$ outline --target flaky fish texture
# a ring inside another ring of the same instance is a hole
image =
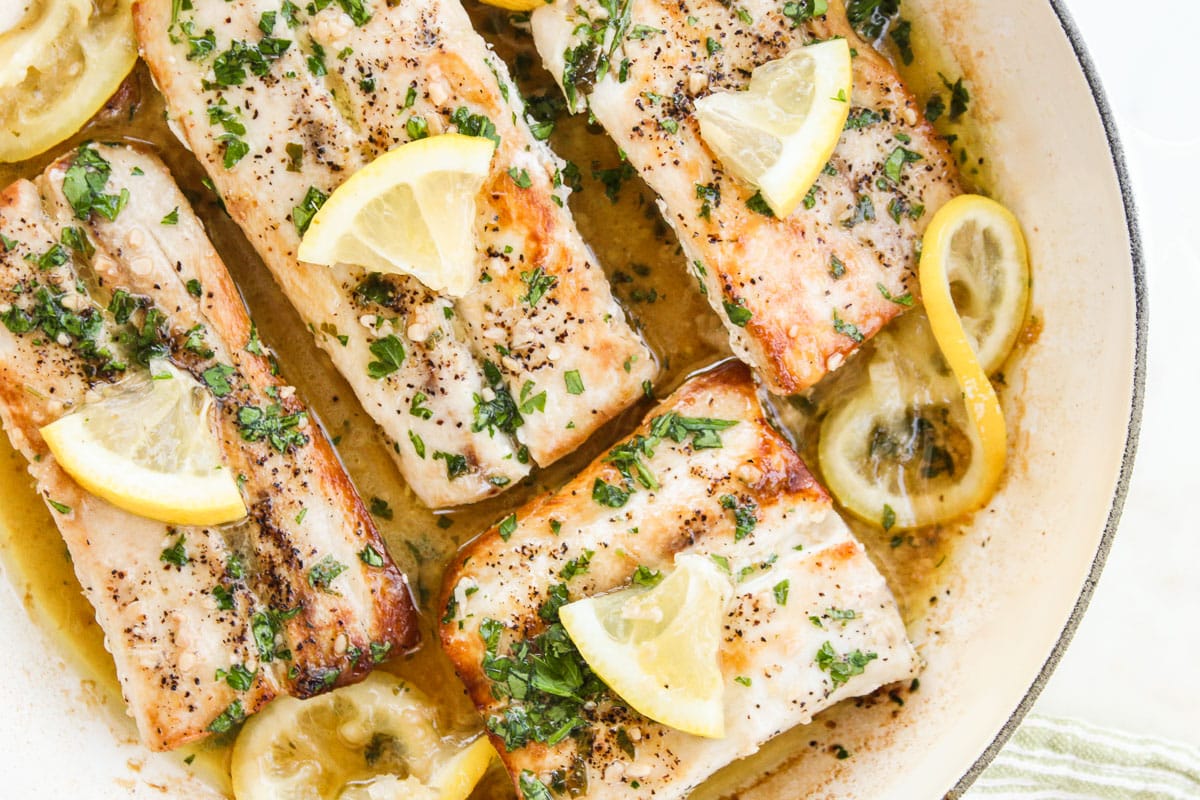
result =
[[[231,215],[241,226],[303,318],[388,438],[400,469],[415,492],[433,508],[474,502],[504,490],[528,473],[530,461],[545,466],[577,448],[596,428],[635,400],[657,368],[647,348],[630,327],[565,206],[559,160],[531,133],[519,95],[503,63],[488,50],[457,0],[333,3],[317,7],[269,0],[195,0],[184,11],[170,0],[138,0],[135,12],[141,51],[168,103],[172,124],[208,171]],[[411,277],[371,274],[349,264],[331,268],[298,262],[296,252],[303,229],[323,198],[374,157],[414,139],[454,131],[491,138],[499,145],[476,207],[479,284],[458,302],[432,294]],[[391,371],[381,376],[370,369],[381,339],[393,343]]]
[[[839,0],[830,1],[826,15],[795,24],[806,4],[759,0],[731,3],[714,0],[559,0],[532,13],[532,28],[537,50],[577,111],[588,108],[659,197],[661,211],[678,236],[687,264],[727,329],[734,352],[753,367],[773,392],[790,395],[812,386],[890,320],[914,303],[918,247],[929,218],[962,188],[946,142],[936,134],[891,64],[856,35]],[[755,68],[809,42],[844,36],[854,49],[850,120],[825,170],[800,208],[782,220],[766,214],[754,188],[728,174],[702,139],[694,111],[694,101],[715,92],[745,90]]]
[[[51,165],[36,181],[18,181],[0,195],[0,419],[13,444],[25,457],[67,545],[76,575],[106,637],[128,708],[146,745],[165,750],[230,728],[278,695],[310,696],[363,678],[377,661],[415,646],[418,636],[416,613],[406,580],[391,560],[371,519],[320,427],[312,422],[294,390],[277,377],[270,352],[257,337],[236,287],[163,163],[126,145],[87,145]],[[38,430],[123,382],[149,379],[149,358],[168,358],[209,392],[217,409],[212,422],[225,465],[239,480],[249,513],[243,521],[218,527],[171,526],[128,513],[81,489],[55,461]]]
[[[732,363],[689,381],[649,415],[638,430],[556,492],[531,502],[465,548],[444,579],[441,641],[480,712],[508,770],[525,797],[541,797],[536,782],[563,796],[594,798],[679,798],[727,763],[754,753],[762,743],[835,703],[913,676],[920,666],[887,583],[790,446],[768,423],[747,367]],[[595,680],[556,621],[563,602],[608,592],[672,569],[676,554],[701,554],[727,569],[733,588],[718,652],[725,696],[725,738],[709,739],[686,734],[642,716]]]

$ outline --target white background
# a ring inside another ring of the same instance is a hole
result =
[[[1068,6],[1095,61],[1115,114],[1126,152],[1141,223],[1149,291],[1149,372],[1139,451],[1123,518],[1096,594],[1070,648],[1034,708],[1034,712],[1083,719],[1140,733],[1156,734],[1200,745],[1200,480],[1200,42],[1200,5],[1190,0],[1143,0],[1137,4],[1110,0],[1069,0]],[[1070,476],[1063,476],[1064,490],[1070,491]]]

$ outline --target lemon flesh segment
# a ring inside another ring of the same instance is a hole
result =
[[[133,514],[175,525],[215,525],[235,521],[248,513],[234,476],[223,464],[221,446],[212,425],[213,399],[193,378],[165,363],[154,362],[150,373],[158,377],[137,378],[116,386],[97,401],[83,404],[79,409],[42,428],[40,433],[60,466],[87,491]]]
[[[476,198],[487,176],[495,147],[490,139],[454,134],[445,134],[409,142],[383,155],[356,173],[333,192],[309,224],[297,253],[300,260],[321,265],[349,264],[384,273],[411,275],[433,291],[461,298],[480,279],[474,232]]]
[[[747,91],[718,92],[697,100],[695,106],[703,140],[718,157],[725,169],[758,188],[771,210],[780,218],[791,214],[801,202],[834,152],[849,114],[853,80],[850,47],[845,39],[836,39],[802,47],[754,69]]]
[[[248,720],[233,748],[231,771],[236,800],[380,800],[398,798],[417,800],[465,800],[491,763],[495,753],[485,736],[464,745],[441,736],[437,728],[437,707],[422,692],[395,677],[377,671],[359,683],[303,701],[293,698],[279,698]]]
[[[35,156],[72,136],[101,108],[133,68],[137,55],[130,0],[96,4],[89,0],[56,0],[27,4],[24,15],[0,21],[0,53],[5,54],[0,65],[0,162],[15,162]]]
[[[601,680],[640,713],[663,724],[694,735],[720,739],[724,734],[724,686],[718,653],[725,610],[733,591],[729,579],[708,556],[680,555],[671,574],[652,589],[632,587],[570,603],[560,608],[560,620],[583,658]]]

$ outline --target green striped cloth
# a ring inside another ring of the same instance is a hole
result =
[[[1200,800],[1200,748],[1146,736],[1137,736],[1084,723],[1029,715],[993,762],[964,796],[964,800],[992,800],[1000,798],[1020,800]]]

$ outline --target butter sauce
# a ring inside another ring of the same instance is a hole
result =
[[[559,485],[637,423],[653,404],[646,398],[594,435],[585,447],[495,499],[450,513],[435,514],[422,506],[402,482],[374,426],[329,360],[315,352],[311,337],[250,246],[203,183],[203,170],[164,124],[164,104],[141,64],[107,107],[77,135],[45,155],[17,164],[0,164],[0,185],[35,176],[53,159],[85,139],[140,141],[151,146],[167,163],[197,211],[245,297],[262,336],[278,354],[284,377],[295,385],[326,428],[365,501],[385,500],[393,516],[376,520],[396,561],[409,577],[423,614],[424,645],[412,654],[392,660],[383,667],[421,687],[441,707],[443,728],[450,736],[478,728],[476,714],[436,643],[434,603],[445,564],[459,546],[536,494]],[[624,307],[656,353],[664,370],[654,392],[663,397],[696,370],[730,356],[724,330],[686,270],[676,242],[655,208],[653,194],[631,171],[625,172],[615,145],[583,116],[559,116],[550,142],[558,154],[577,165],[583,190],[572,195],[571,205],[584,238],[594,249]],[[0,436],[0,549],[7,571],[31,616],[53,635],[83,677],[96,683],[115,724],[132,738],[136,734],[124,711],[113,665],[89,604],[82,596],[65,547],[17,452]],[[907,620],[919,619],[963,525],[942,526],[906,533],[900,546],[879,529],[852,521],[852,525],[888,578]],[[472,3],[470,11],[478,28],[510,66],[527,99],[559,98],[558,89],[539,63],[527,35],[516,30],[505,13]],[[697,796],[717,796],[807,753],[819,723],[782,734],[756,755],[722,771],[697,792]],[[177,753],[220,792],[231,795],[228,771],[233,733]],[[934,47],[914,25],[913,43],[920,56],[912,69],[903,70],[922,100],[942,87],[937,72],[923,56]],[[511,785],[502,771],[494,767],[477,789],[473,798],[512,797]],[[963,166],[971,183],[986,183],[986,169],[973,161]],[[849,381],[856,367],[854,358],[833,381]],[[846,713],[841,706],[821,716],[825,723]],[[812,442],[799,441],[802,452],[813,453]],[[956,151],[978,139],[966,135]]]

